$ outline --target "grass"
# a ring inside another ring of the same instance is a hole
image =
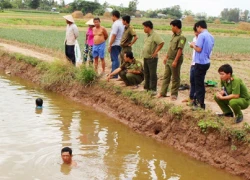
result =
[[[64,44],[63,44],[65,36],[65,31],[59,30],[49,30],[27,29],[5,28],[0,28],[0,38],[8,39],[39,46],[44,48],[48,48],[58,50],[64,52]],[[249,38],[237,37],[227,37],[215,36],[215,45],[213,53],[214,57],[229,56],[241,54],[246,56],[250,56],[249,45]],[[142,49],[143,47],[145,34],[141,32],[137,32],[139,38],[133,47],[133,52],[137,58],[142,59]],[[165,42],[164,48],[160,51],[160,54],[165,55],[171,38],[171,34],[161,34],[161,35]],[[81,30],[78,41],[83,49],[84,44],[84,40],[86,31]],[[184,53],[187,58],[191,56],[193,50],[186,45],[184,49]],[[192,35],[186,35],[187,41],[192,41],[193,37]]]
[[[46,87],[51,87],[57,85],[66,84],[64,85],[69,85],[76,82],[81,84],[87,86],[95,82],[97,76],[93,68],[94,67],[88,67],[84,65],[80,66],[79,68],[71,65],[71,64],[57,60],[56,60],[52,62],[45,62],[35,58],[27,56],[17,53],[7,53],[10,57],[15,59],[15,60],[20,62],[24,62],[33,66],[39,70],[42,74],[41,83]],[[0,56],[4,56],[6,54],[5,52],[0,50]]]

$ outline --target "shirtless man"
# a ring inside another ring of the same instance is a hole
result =
[[[73,167],[77,166],[77,163],[76,162],[72,160],[73,155],[72,154],[72,149],[68,147],[64,147],[61,151],[61,157],[63,161],[63,163],[69,165]]]
[[[93,51],[92,51],[94,59],[95,67],[95,71],[98,72],[98,58],[100,57],[102,64],[102,74],[104,74],[105,70],[105,63],[104,59],[105,55],[105,41],[107,40],[108,36],[107,30],[102,26],[100,26],[100,18],[94,18],[94,23],[95,27],[93,29],[94,40]]]

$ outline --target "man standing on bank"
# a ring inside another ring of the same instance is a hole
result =
[[[170,42],[166,58],[164,59],[163,63],[165,66],[165,71],[162,84],[161,91],[158,97],[166,97],[167,92],[172,76],[171,100],[173,100],[173,101],[177,99],[178,95],[178,91],[180,84],[180,72],[181,66],[183,62],[183,50],[186,42],[186,38],[182,35],[181,27],[182,29],[182,24],[180,20],[173,20],[170,24],[172,27],[172,32],[174,33]]]
[[[143,51],[142,56],[143,54],[144,62],[144,76],[145,80],[144,89],[148,91],[152,91],[152,95],[156,95],[157,93],[157,73],[156,75],[158,60],[158,52],[160,51],[164,44],[164,40],[160,37],[160,35],[156,33],[153,29],[153,23],[150,21],[146,21],[141,24],[144,26],[144,31],[147,35],[144,42]]]
[[[124,60],[124,53],[127,52],[132,51],[132,45],[137,41],[138,37],[132,25],[130,25],[130,23],[131,17],[126,15],[122,17],[122,22],[125,27],[123,35],[122,34],[121,44],[120,44],[122,49],[121,50],[120,57],[121,61],[121,65],[123,64]]]
[[[144,80],[143,70],[142,63],[139,61],[135,60],[135,59],[132,52],[130,51],[124,53],[124,63],[118,68],[108,75],[107,80],[109,81],[111,77],[119,73],[119,75],[124,82],[125,82],[126,86],[135,86],[136,89],[140,83]]]
[[[223,112],[223,114],[219,114],[219,116],[234,117],[235,114],[236,120],[235,118],[235,123],[240,123],[243,119],[243,115],[241,110],[244,109],[248,108],[248,107],[250,103],[250,96],[248,92],[248,90],[246,86],[241,79],[238,78],[233,75],[233,71],[232,67],[228,64],[224,64],[218,69],[219,75],[220,73],[221,84],[222,90],[215,95],[214,99],[220,107]]]
[[[124,30],[124,25],[123,25],[121,20],[120,19],[120,12],[116,10],[112,11],[112,18],[113,24],[111,30],[110,36],[109,39],[109,43],[108,52],[110,53],[111,57],[112,64],[112,68],[111,72],[112,72],[119,67],[120,64],[119,59],[119,55],[121,51],[121,45],[120,47],[121,40]],[[118,75],[115,75],[114,78],[118,78]]]
[[[98,73],[98,61],[99,57],[100,57],[102,65],[102,73],[100,74],[104,74],[105,70],[105,59],[104,61],[105,53],[105,49],[106,45],[105,43],[108,37],[108,35],[107,31],[104,27],[100,25],[100,17],[99,19],[98,17],[93,19],[95,27],[93,28],[94,42],[92,53],[93,53],[95,69],[96,73]]]
[[[210,57],[212,50],[214,46],[214,38],[208,31],[206,22],[203,20],[196,22],[195,26],[199,35],[196,42],[192,42],[190,45],[195,51],[195,81],[196,101],[194,101],[193,105],[194,109],[199,108],[205,109],[205,102],[204,104],[205,96],[205,89],[204,82],[207,70],[209,69],[210,65]]]
[[[78,28],[77,27],[72,16],[73,15],[65,15],[67,16],[63,16],[66,20],[67,25],[66,30],[65,47],[65,52],[67,59],[75,65],[76,64],[75,57],[75,52],[74,48],[75,48],[76,39],[78,38],[79,34]]]

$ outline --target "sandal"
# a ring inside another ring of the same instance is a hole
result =
[[[173,95],[172,94],[171,99],[172,101],[176,101],[177,100],[177,96]]]

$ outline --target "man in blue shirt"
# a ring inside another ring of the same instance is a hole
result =
[[[201,108],[205,109],[205,105],[204,101],[205,97],[205,89],[204,82],[206,73],[210,66],[210,57],[212,50],[214,46],[214,38],[208,31],[206,22],[203,20],[199,21],[195,24],[196,29],[199,34],[196,43],[192,42],[190,45],[195,51],[195,82],[196,100],[195,100],[193,105],[196,107],[200,106]]]

